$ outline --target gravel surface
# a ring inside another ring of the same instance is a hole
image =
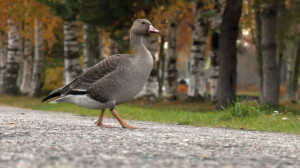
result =
[[[25,109],[0,106],[0,168],[17,167],[17,168],[38,167],[134,167],[138,168],[167,167],[224,167],[228,168],[235,167],[300,167],[300,136],[287,134],[212,128],[185,126],[135,121],[129,121],[128,123],[146,129],[133,130],[118,128],[99,128],[92,124],[98,117],[89,117],[77,116],[67,113],[37,111]],[[116,120],[104,118],[104,123],[121,127]]]

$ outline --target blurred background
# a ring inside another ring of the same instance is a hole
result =
[[[0,0],[0,94],[5,95],[24,95],[32,97],[46,96],[50,91],[70,82],[81,73],[108,56],[119,53],[133,53],[129,40],[130,26],[136,18],[147,18],[157,29],[161,30],[161,35],[152,35],[144,38],[144,42],[155,61],[152,71],[147,83],[136,98],[148,101],[162,101],[166,100],[211,102],[220,108],[234,102],[238,99],[256,100],[262,104],[266,104],[272,107],[277,107],[281,101],[297,103],[298,99],[298,88],[300,49],[300,2],[296,0],[162,0],[143,0],[133,1],[110,0]]]

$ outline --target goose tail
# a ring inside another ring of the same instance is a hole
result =
[[[47,97],[42,100],[42,102],[47,101],[49,99],[50,99],[54,97],[61,96],[61,92],[60,94],[62,88],[57,88],[59,89],[56,89],[50,93]]]

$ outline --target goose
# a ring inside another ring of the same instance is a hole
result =
[[[134,22],[130,30],[130,41],[134,54],[120,54],[112,55],[96,64],[83,73],[81,74],[68,84],[51,92],[47,97],[42,100],[42,102],[55,97],[57,98],[49,103],[56,103],[60,102],[70,103],[87,108],[101,110],[98,120],[94,123],[99,127],[113,127],[102,123],[105,110],[110,109],[111,113],[119,122],[123,128],[135,129],[138,128],[130,125],[118,115],[118,113],[115,109],[116,106],[129,101],[137,95],[146,82],[151,72],[153,65],[153,58],[152,56],[143,43],[142,38],[145,35],[152,33],[160,33],[147,19],[136,19]]]

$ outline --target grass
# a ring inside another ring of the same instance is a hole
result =
[[[277,109],[270,109],[264,106],[260,106],[255,102],[238,102],[236,105],[220,111],[214,111],[214,105],[210,103],[188,102],[150,102],[138,100],[118,106],[117,110],[123,119],[146,121],[158,122],[185,125],[190,125],[212,127],[216,127],[240,129],[266,131],[300,134],[300,106],[286,103]],[[62,112],[69,112],[84,116],[99,116],[99,110],[92,110],[76,106],[76,105],[60,103],[56,104],[40,103],[41,99],[24,97],[24,96],[17,97],[5,96],[0,96],[0,104],[33,109],[40,110]],[[105,116],[108,117],[112,117],[110,113],[106,111]],[[279,115],[272,115],[275,110],[279,111]]]

